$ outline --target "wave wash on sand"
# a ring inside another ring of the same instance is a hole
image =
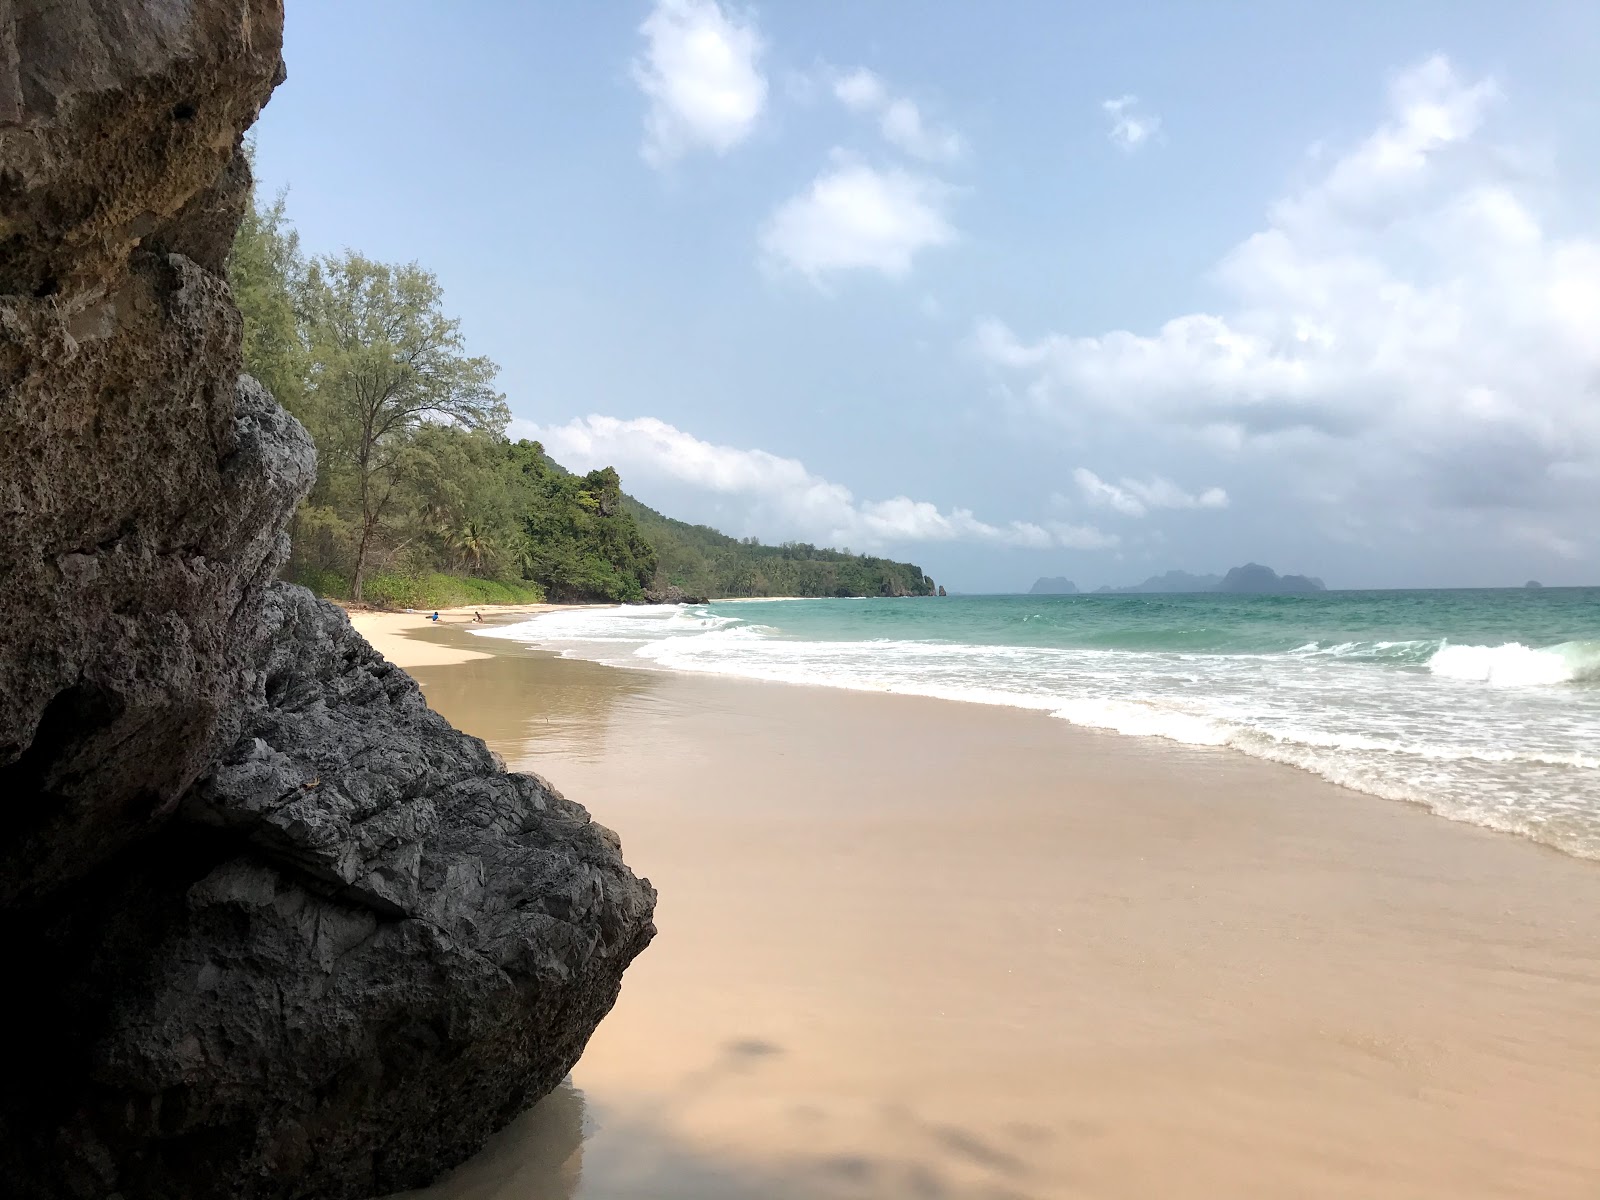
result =
[[[620,670],[456,628],[417,631],[428,642],[491,650],[491,658],[419,671],[429,703],[514,763],[535,763],[628,829],[629,856],[661,887],[661,937],[641,959],[564,1091],[507,1131],[482,1156],[416,1200],[855,1200],[1142,1197],[1212,1200],[1593,1199],[1600,1174],[1600,1025],[1600,876],[1595,863],[1335,786],[1308,773],[1210,747],[1093,732],[1039,711],[834,688],[788,686],[680,670]],[[568,634],[642,624],[682,630],[676,645],[782,641],[716,618],[779,626],[802,621],[806,602],[563,618]],[[827,605],[860,621],[889,621],[894,602]],[[584,652],[634,658],[624,644],[590,642]]]
[[[483,632],[610,664],[921,696],[1044,711],[1081,726],[1234,751],[1301,768],[1358,791],[1423,804],[1439,815],[1529,837],[1582,857],[1600,857],[1600,642],[1566,634],[1593,632],[1595,606],[1588,591],[1552,592],[1531,599],[1520,593],[1333,594],[1316,597],[974,597],[945,601],[801,601],[605,609],[547,615]]]

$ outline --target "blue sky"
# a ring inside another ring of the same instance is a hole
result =
[[[494,358],[517,424],[575,470],[612,462],[635,495],[671,514],[770,541],[796,538],[907,557],[959,590],[1019,590],[1044,573],[1095,586],[1176,568],[1214,572],[1251,559],[1351,587],[1600,582],[1600,50],[1600,6],[1592,3],[1200,3],[1100,6],[1012,2],[468,4],[290,3],[285,52],[289,74],[257,126],[258,173],[268,191],[283,186],[306,249],[418,261],[436,273],[474,351]]]

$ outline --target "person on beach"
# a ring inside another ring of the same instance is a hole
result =
[[[475,609],[473,619],[477,623],[482,623],[483,619],[480,612]]]
[[[440,616],[438,611],[434,611],[428,619],[436,623],[440,620]]]

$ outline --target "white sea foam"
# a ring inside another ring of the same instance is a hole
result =
[[[1433,674],[1449,678],[1509,687],[1543,686],[1600,680],[1600,642],[1566,642],[1551,647],[1533,648],[1514,642],[1498,646],[1444,645],[1428,660],[1428,668]]]
[[[478,633],[550,645],[566,654],[637,668],[694,672],[795,684],[906,694],[1043,711],[1079,726],[1201,747],[1226,748],[1316,773],[1334,782],[1380,796],[1423,804],[1443,815],[1529,836],[1579,854],[1600,858],[1600,692],[1582,685],[1600,679],[1600,642],[1569,642],[1553,647],[1452,645],[1433,640],[1312,641],[1279,653],[1217,653],[976,644],[890,637],[826,640],[800,638],[698,605],[560,611]],[[761,615],[785,625],[778,609]]]

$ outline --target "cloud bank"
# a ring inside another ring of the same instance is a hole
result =
[[[848,488],[811,473],[800,461],[757,450],[711,444],[655,418],[622,419],[593,415],[550,427],[513,421],[512,434],[538,439],[555,459],[579,471],[613,464],[628,479],[675,483],[717,494],[740,497],[749,503],[752,516],[769,523],[764,536],[800,538],[862,549],[893,544],[966,541],[1014,547],[1099,549],[1117,545],[1118,538],[1088,525],[1059,522],[985,522],[965,508],[943,510],[929,502],[898,496],[882,501],[859,501]]]
[[[1028,339],[993,317],[977,322],[972,341],[981,357],[1019,388],[1028,405],[1075,428],[1117,426],[1163,440],[1178,435],[1230,457],[1255,456],[1291,484],[1332,504],[1391,511],[1402,496],[1422,508],[1499,512],[1500,529],[1556,551],[1577,548],[1572,534],[1600,500],[1600,237],[1567,231],[1539,205],[1548,192],[1484,133],[1502,93],[1492,79],[1463,79],[1447,59],[1435,56],[1395,76],[1388,91],[1386,117],[1369,135],[1340,154],[1310,156],[1310,180],[1269,207],[1263,228],[1231,249],[1214,270],[1218,307],[1174,316],[1152,332],[1052,333]],[[1550,520],[1568,521],[1567,535],[1552,531]]]
[[[1146,482],[1125,477],[1116,484],[1105,481],[1087,468],[1079,467],[1074,472],[1074,480],[1085,501],[1095,507],[1109,508],[1126,516],[1139,518],[1156,509],[1218,509],[1227,507],[1230,499],[1221,487],[1210,487],[1197,494],[1188,493],[1168,480],[1158,476]]]

